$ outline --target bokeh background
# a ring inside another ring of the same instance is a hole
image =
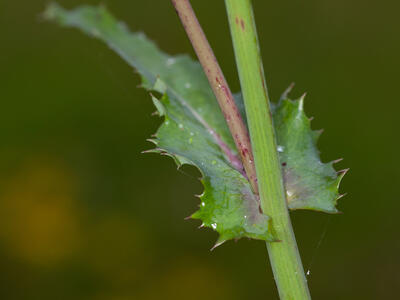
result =
[[[212,252],[208,251],[218,236],[210,230],[197,230],[198,222],[182,220],[196,209],[198,201],[193,195],[202,192],[197,170],[188,167],[178,171],[171,159],[141,152],[152,146],[144,140],[157,130],[160,120],[150,114],[155,110],[147,93],[137,87],[140,78],[123,61],[103,44],[78,32],[41,21],[40,15],[48,1],[36,0],[26,1],[0,0],[0,298],[6,300],[29,299],[123,300],[178,299],[278,299],[263,242],[246,240],[227,243]],[[255,0],[254,4],[270,94],[274,100],[293,81],[297,84],[292,96],[298,96],[307,91],[306,109],[309,116],[315,116],[314,129],[326,129],[319,144],[324,162],[344,157],[338,168],[351,168],[342,185],[342,191],[349,194],[340,201],[341,215],[331,216],[313,212],[294,212],[292,217],[305,268],[311,271],[308,280],[314,299],[397,299],[400,281],[399,196],[399,117],[400,103],[398,96],[400,61],[400,2],[396,0],[369,1],[355,0],[269,1]],[[104,4],[133,30],[143,30],[168,53],[193,52],[169,0],[138,1],[102,0]],[[223,0],[192,0],[193,5],[233,89],[239,88]],[[68,9],[84,3],[97,4],[94,0],[59,0]]]

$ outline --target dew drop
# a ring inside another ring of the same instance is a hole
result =
[[[308,270],[306,274],[308,277],[310,274],[310,270]]]
[[[277,151],[282,153],[283,151],[284,153],[284,146],[282,146],[278,145],[277,147]]]
[[[205,205],[205,203],[203,202],[201,202],[201,206],[204,207]]]
[[[192,132],[189,133],[191,134],[189,135],[194,136],[194,133]]]
[[[168,66],[172,66],[175,62],[175,59],[173,58],[168,58],[166,62],[167,67]]]
[[[216,223],[212,223],[211,225],[214,230],[216,230],[217,226],[217,224]]]
[[[181,129],[183,129],[183,124],[179,124],[178,127]]]

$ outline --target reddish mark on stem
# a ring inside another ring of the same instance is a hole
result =
[[[235,23],[239,26],[240,24],[240,26],[244,32],[245,28],[245,24],[243,19],[238,17],[237,15],[235,18]]]
[[[245,31],[245,24],[243,19],[240,19],[240,24],[243,31]]]
[[[232,103],[233,101],[233,99],[231,93],[229,89],[225,84],[221,83],[222,80],[220,78],[216,77],[215,79],[217,83],[219,88],[223,91],[226,97],[226,101],[229,103]]]

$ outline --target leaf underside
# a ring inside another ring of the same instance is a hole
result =
[[[63,26],[76,27],[88,34],[104,41],[141,75],[143,88],[160,93],[161,97],[151,96],[158,113],[164,120],[154,137],[151,141],[157,146],[148,152],[155,152],[172,157],[179,167],[184,164],[194,165],[201,171],[204,191],[200,198],[201,202],[198,210],[190,217],[202,220],[202,226],[210,227],[219,233],[218,245],[228,240],[246,237],[269,241],[275,241],[271,231],[271,220],[267,215],[260,212],[258,197],[253,194],[249,183],[236,164],[237,152],[231,135],[206,78],[199,63],[192,60],[187,56],[171,56],[162,52],[141,33],[131,33],[124,24],[119,22],[103,7],[84,6],[68,12],[56,4],[50,4],[44,15],[46,19],[54,20]],[[281,100],[274,109],[273,115],[283,172],[288,204],[291,209],[309,209],[333,213],[337,212],[335,205],[339,197],[338,186],[344,173],[338,176],[331,163],[325,164],[321,163],[316,145],[319,133],[311,130],[310,122],[303,112],[303,98],[295,101],[287,99]],[[242,108],[241,97],[236,98]]]

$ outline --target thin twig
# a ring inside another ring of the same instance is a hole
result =
[[[189,38],[203,68],[225,118],[241,158],[245,172],[250,182],[254,192],[258,195],[258,188],[253,156],[248,132],[237,107],[234,101],[233,96],[224,76],[211,47],[196,17],[189,0],[171,0],[177,12]]]

